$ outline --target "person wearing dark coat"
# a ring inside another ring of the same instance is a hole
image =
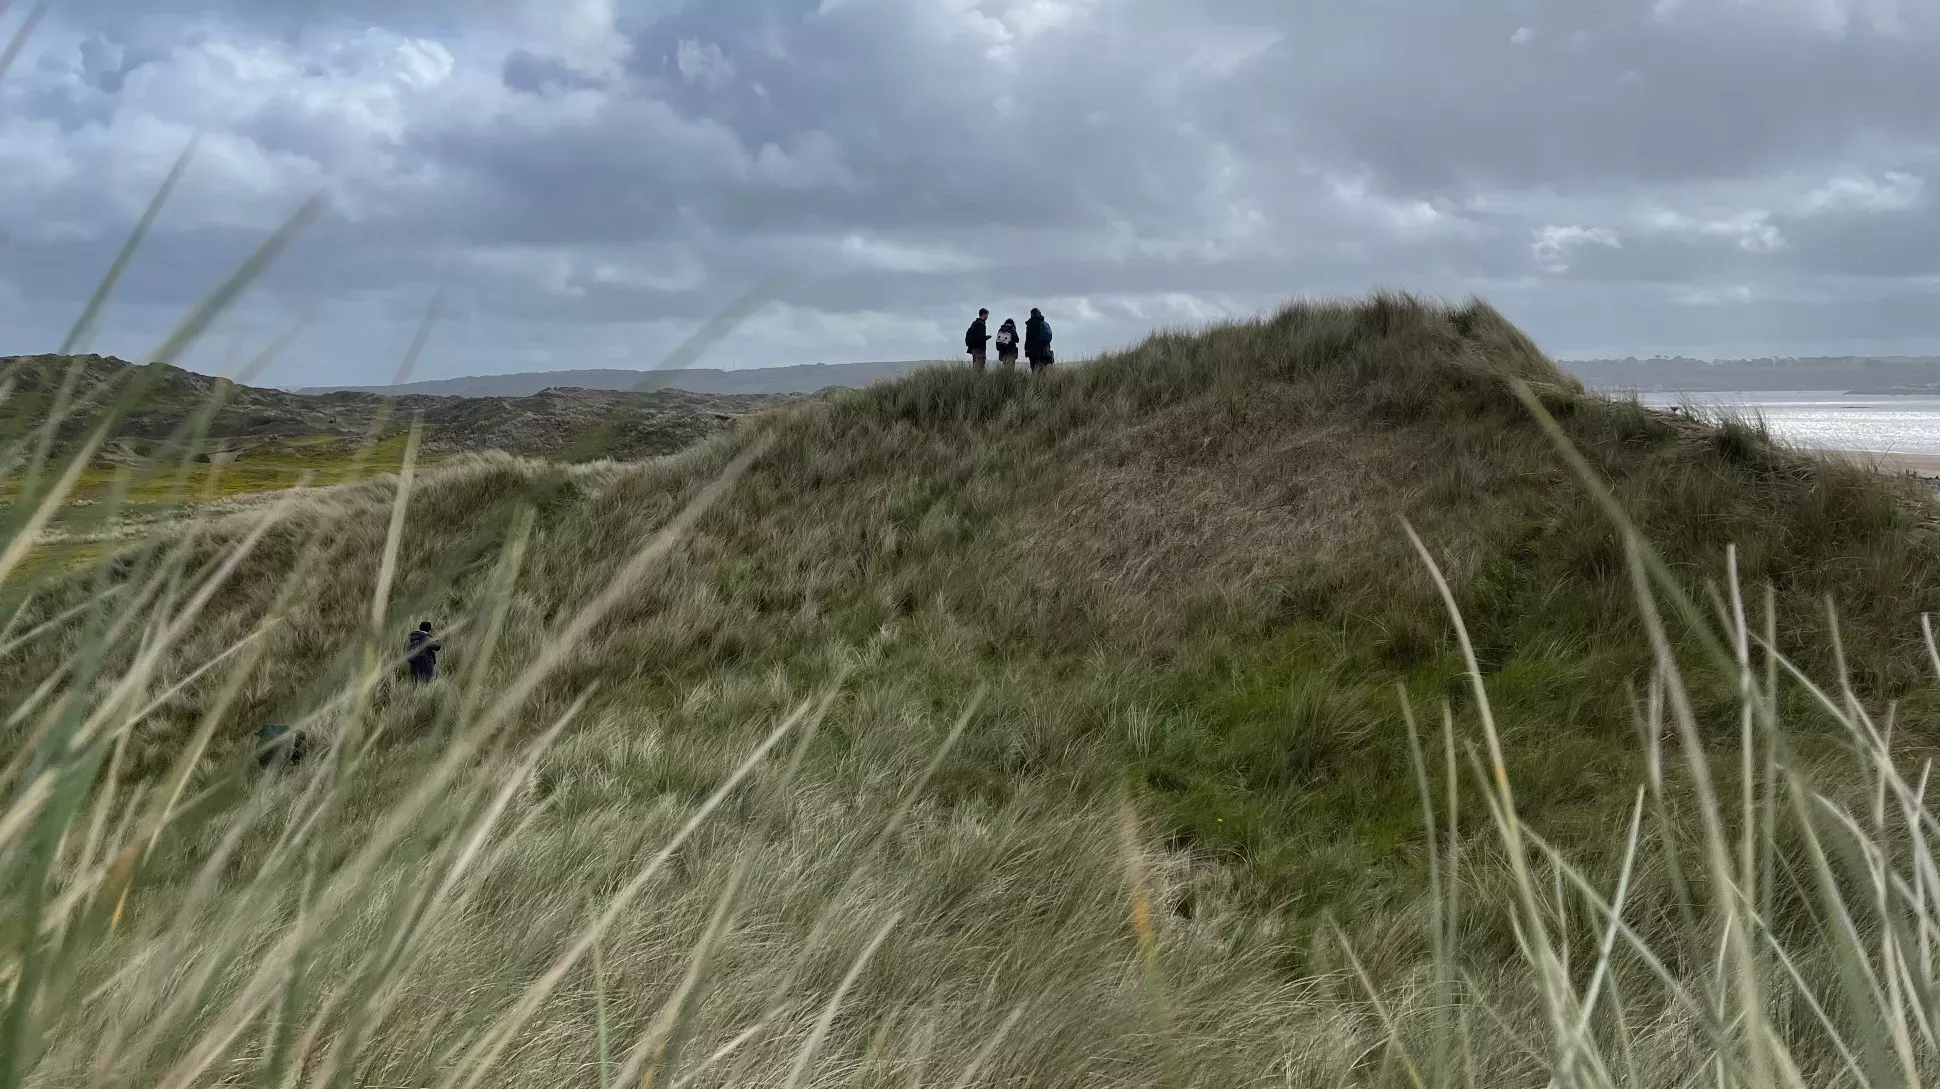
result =
[[[999,362],[1008,370],[1014,368],[1020,353],[1021,345],[1019,334],[1014,319],[1007,318],[1000,327],[995,340]]]
[[[292,766],[301,763],[307,753],[307,734],[302,731],[292,732],[288,724],[273,723],[262,726],[257,732],[259,765],[266,768],[274,764]]]
[[[413,678],[419,684],[429,683],[434,678],[437,655],[441,649],[440,645],[432,640],[432,625],[428,621],[420,624],[419,628],[410,634],[407,645],[407,657]]]
[[[1051,348],[1052,338],[1051,327],[1038,308],[1032,308],[1026,324],[1024,343],[1024,353],[1034,374],[1053,364],[1055,357]]]
[[[977,371],[986,367],[988,344],[991,338],[987,330],[988,309],[980,309],[977,317],[965,332],[965,346]]]

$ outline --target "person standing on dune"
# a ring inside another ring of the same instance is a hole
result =
[[[1038,373],[1053,363],[1055,358],[1051,348],[1052,338],[1051,327],[1038,308],[1032,308],[1025,330],[1024,352],[1033,374]]]
[[[1007,370],[1014,370],[1021,347],[1018,331],[1014,319],[1007,318],[1000,327],[995,339],[999,362]]]
[[[987,362],[987,349],[991,337],[987,330],[988,309],[980,309],[977,317],[965,332],[965,345],[976,370],[981,371],[985,369]]]

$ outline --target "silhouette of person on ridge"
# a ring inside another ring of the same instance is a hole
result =
[[[968,328],[965,335],[965,346],[975,368],[980,371],[986,367],[988,344],[991,338],[987,330],[988,309],[980,309],[977,318]]]
[[[434,678],[437,655],[441,648],[432,638],[432,624],[426,621],[410,634],[407,644],[407,657],[414,682],[426,685]]]
[[[1006,370],[1014,369],[1019,356],[1021,345],[1018,331],[1014,319],[1006,318],[995,337],[995,343],[999,361]]]
[[[1040,372],[1053,363],[1055,359],[1051,346],[1052,332],[1050,325],[1039,309],[1034,307],[1026,324],[1024,346],[1024,353],[1034,374]]]

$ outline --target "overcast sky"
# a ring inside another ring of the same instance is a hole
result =
[[[1492,300],[1557,356],[1940,351],[1940,2],[1933,0],[480,0],[66,0],[48,13],[0,84],[0,354],[53,349],[192,133],[205,134],[186,175],[120,288],[95,349],[145,358],[182,314],[314,191],[329,194],[329,209],[186,362],[206,371],[257,351],[303,314],[314,321],[264,381],[285,385],[387,381],[443,276],[451,293],[417,376],[654,364],[683,337],[771,273],[787,275],[778,298],[702,360],[724,367],[952,356],[977,305],[1020,318],[1035,304],[1053,319],[1065,357],[1132,343],[1150,330],[1256,313],[1294,295],[1360,294],[1380,285]],[[0,13],[0,43],[22,23],[31,0]]]

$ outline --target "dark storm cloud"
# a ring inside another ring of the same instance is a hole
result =
[[[1940,120],[1940,12],[1887,0],[1738,0],[1317,4],[1256,0],[577,0],[342,4],[72,0],[0,89],[0,312],[40,334],[39,315],[76,307],[189,130],[208,129],[212,143],[121,296],[134,314],[174,306],[317,186],[334,194],[336,210],[263,288],[264,312],[316,307],[361,315],[387,339],[446,274],[472,346],[510,345],[505,360],[442,358],[447,369],[489,370],[600,353],[642,361],[768,271],[793,272],[785,302],[723,348],[742,362],[800,356],[948,354],[967,301],[1061,300],[1073,350],[1129,341],[1143,328],[1262,306],[1288,294],[1350,292],[1382,283],[1443,293],[1490,292],[1556,350],[1611,343],[1613,330],[1654,343],[1852,336],[1856,313],[1883,337],[1940,337],[1920,285],[1940,272]]]

